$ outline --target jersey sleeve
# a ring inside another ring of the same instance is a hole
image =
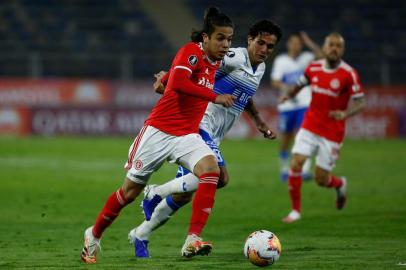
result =
[[[283,66],[283,62],[281,58],[279,57],[277,57],[274,62],[273,67],[271,73],[271,80],[277,81],[281,81],[283,77],[284,73]]]
[[[241,52],[236,48],[231,48],[228,52],[224,57],[219,68],[222,71],[226,73],[230,73],[231,72],[239,67],[239,60]]]
[[[188,71],[191,73],[197,69],[199,64],[200,63],[197,62],[202,61],[201,57],[201,52],[199,48],[196,44],[192,43],[189,43],[180,49],[177,54],[172,64],[173,69],[183,69]]]
[[[350,72],[350,78],[349,89],[351,98],[359,98],[364,96],[364,89],[360,81],[360,79],[358,73],[357,74],[356,70],[352,69]]]
[[[310,84],[310,75],[311,77],[310,69],[310,65],[311,67],[310,63],[305,69],[302,75],[301,75],[296,83],[296,85],[301,86],[305,86]]]

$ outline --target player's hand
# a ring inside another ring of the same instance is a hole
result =
[[[161,71],[155,74],[154,73],[154,78],[155,76],[156,80],[153,85],[153,88],[155,92],[162,94],[164,93],[165,87],[162,83],[161,81],[164,76],[165,76],[167,72],[165,71]]]
[[[263,134],[264,138],[270,139],[271,140],[276,139],[276,133],[271,130],[265,123],[262,123],[257,126],[257,127],[259,131]]]
[[[337,110],[335,111],[330,111],[329,113],[329,117],[330,117],[336,120],[342,120],[346,118],[347,117],[347,113],[345,111]]]
[[[220,104],[224,106],[225,107],[229,107],[233,106],[234,102],[236,99],[236,97],[232,95],[228,94],[221,94],[216,97],[215,102],[216,104]]]
[[[278,104],[284,103],[285,102],[290,99],[290,97],[286,95],[282,95],[280,96],[279,96],[278,100]]]

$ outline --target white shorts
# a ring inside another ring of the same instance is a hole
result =
[[[335,166],[335,164],[339,157],[340,149],[342,144],[337,143],[315,134],[305,129],[300,128],[295,138],[294,147],[293,145],[292,152],[294,154],[298,154],[309,157],[316,154],[316,165],[330,172]]]
[[[199,160],[206,156],[210,155],[214,156],[213,151],[208,147],[199,134],[195,133],[182,136],[175,136],[167,134],[152,126],[144,126],[129,149],[128,159],[124,167],[128,170],[126,177],[137,183],[146,184],[153,172],[158,170],[162,165],[166,161],[173,163],[175,162],[193,172],[195,166]]]

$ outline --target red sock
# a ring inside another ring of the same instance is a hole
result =
[[[337,188],[341,187],[343,183],[342,179],[339,178],[333,175],[331,175],[330,178],[330,180],[328,184],[327,185],[328,188]]]
[[[301,191],[302,179],[302,175],[301,171],[296,171],[290,170],[289,172],[288,181],[289,193],[293,210],[295,210],[299,212],[301,211]]]
[[[95,224],[93,228],[93,234],[96,238],[100,238],[105,229],[110,226],[119,214],[120,210],[127,205],[124,194],[124,192],[121,187],[120,189],[110,195],[105,204],[102,210],[99,214],[96,220]]]
[[[192,213],[189,230],[189,235],[192,234],[200,235],[207,221],[212,209],[213,205],[219,177],[219,173],[207,173],[199,176],[199,184],[193,200],[192,209]]]

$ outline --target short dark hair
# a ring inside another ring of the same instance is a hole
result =
[[[191,39],[193,42],[202,42],[203,38],[202,34],[205,33],[209,36],[215,31],[215,27],[218,26],[227,26],[233,28],[234,28],[234,25],[232,21],[227,15],[223,13],[216,7],[210,7],[205,11],[203,27],[201,30],[196,30],[194,29],[192,30]]]
[[[252,25],[249,31],[248,35],[254,38],[256,37],[260,34],[269,33],[267,34],[275,35],[277,38],[278,43],[282,36],[282,31],[279,25],[269,20],[264,19],[259,21],[258,21]]]

